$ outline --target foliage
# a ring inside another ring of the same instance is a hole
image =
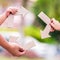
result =
[[[60,21],[60,0],[37,0],[33,5],[32,10],[34,13],[36,17],[36,22],[38,22],[40,25],[40,29],[39,30],[37,29],[38,25],[35,29],[34,26],[32,30],[32,28],[30,29],[30,28],[26,30],[29,30],[25,32],[29,34],[27,35],[30,35],[34,37],[38,40],[42,42],[49,43],[56,43],[57,41],[60,42],[60,37],[59,39],[60,35],[60,32],[56,31],[52,33],[50,33],[52,37],[44,39],[41,39],[41,36],[38,34],[40,34],[40,30],[42,30],[45,26],[46,25],[38,16],[38,14],[42,11],[46,13],[50,18],[56,18],[56,20]],[[35,23],[35,24],[36,24],[37,23]],[[35,30],[36,29],[38,30]],[[30,31],[30,34],[29,32]],[[33,32],[32,33],[32,31],[33,31]],[[36,35],[36,33],[37,33],[37,34]]]
[[[40,42],[51,44],[57,44],[56,38],[52,36],[48,38],[42,39],[41,36],[40,30],[41,32],[40,28],[38,28],[34,26],[31,26],[26,28],[25,27],[24,32],[26,36],[31,36],[35,38]]]

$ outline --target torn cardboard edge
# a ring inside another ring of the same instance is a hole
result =
[[[39,17],[43,20],[42,21],[46,23],[47,24],[49,24],[51,21],[49,17],[43,12],[40,12],[38,16]]]
[[[18,12],[14,15],[10,15],[1,26],[2,27],[4,27],[13,28],[14,16],[17,15],[21,15],[22,13],[23,17],[28,13],[30,12],[25,8],[22,6],[19,7],[16,8],[18,8]]]
[[[26,50],[28,50],[37,45],[33,42],[35,41],[30,41],[30,42],[23,46]]]
[[[40,31],[41,37],[42,39],[46,38],[51,37],[49,34],[49,33],[51,29],[51,28],[48,24],[43,31]]]
[[[47,24],[44,30],[42,31],[41,32],[41,37],[42,39],[47,38],[52,36],[49,35],[51,27],[50,25],[49,25],[51,21],[49,17],[43,12],[42,12],[37,16],[39,17],[43,20],[42,21],[46,23]]]
[[[9,42],[11,42],[19,44],[21,46],[26,50],[28,50],[36,46],[35,42],[33,41],[31,41],[26,44],[25,44],[22,46],[20,40],[18,40],[18,37],[11,36]]]

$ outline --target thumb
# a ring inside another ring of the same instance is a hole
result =
[[[55,25],[52,23],[50,25],[55,31]]]
[[[19,51],[20,56],[21,55],[25,54],[26,51],[22,48],[20,46]]]

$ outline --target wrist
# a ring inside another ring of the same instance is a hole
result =
[[[8,51],[12,49],[12,48],[9,42],[8,41],[8,46],[7,46],[4,48],[8,50]]]
[[[10,15],[8,11],[7,10],[4,14],[6,18]]]

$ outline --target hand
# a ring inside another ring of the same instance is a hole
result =
[[[17,56],[18,57],[25,54],[25,51],[22,47],[15,43],[11,43],[9,42],[10,47],[7,49],[9,53],[10,52],[13,56]]]
[[[31,50],[26,50],[25,56],[32,58],[38,58],[39,57],[36,52],[35,52]]]
[[[10,14],[14,15],[17,11],[17,8],[13,7],[9,7],[6,11],[6,14],[7,18]]]
[[[51,32],[52,32],[56,30],[60,31],[60,23],[54,19],[53,18],[50,24],[50,25],[52,28],[51,27]]]

